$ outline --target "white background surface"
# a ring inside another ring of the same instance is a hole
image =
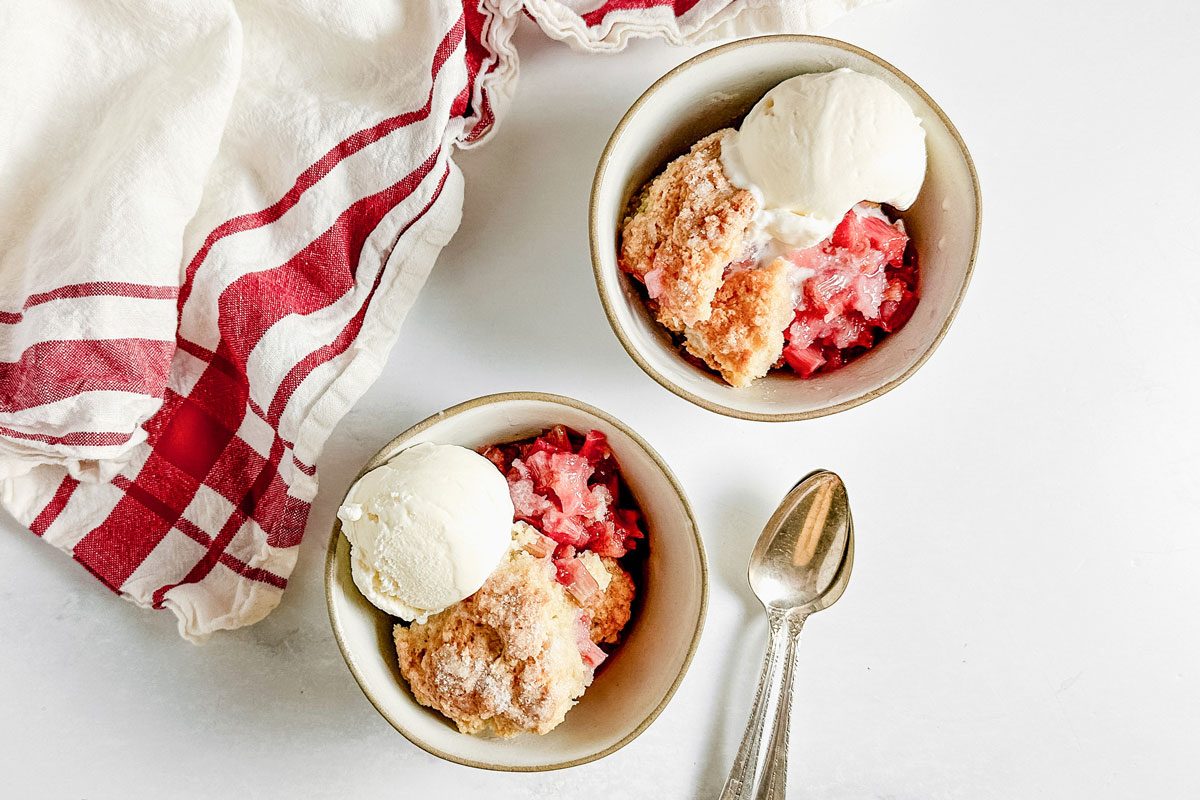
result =
[[[488,147],[459,157],[468,185],[463,228],[441,258],[382,379],[340,426],[320,463],[322,487],[297,569],[281,607],[263,623],[196,648],[176,638],[172,619],[119,601],[79,568],[5,518],[0,523],[0,760],[5,796],[83,798],[214,796],[533,798],[715,798],[741,735],[766,628],[743,578],[749,549],[774,505],[797,478],[818,465],[840,471],[850,488],[858,535],[855,574],[843,601],[810,621],[803,642],[793,739],[793,795],[822,798],[1188,798],[1200,796],[1200,624],[1200,425],[1197,420],[1200,260],[1193,196],[1200,185],[1197,8],[1190,3],[904,1],[855,13],[825,32],[874,50],[920,82],[956,122],[975,156],[984,189],[984,239],[975,278],[958,321],[935,357],[908,383],[876,402],[828,419],[776,426],[721,419],[668,394],[640,372],[611,335],[594,292],[586,246],[586,202],[595,160],[621,113],[652,80],[691,53],[643,42],[610,59],[578,56],[527,29],[519,39],[524,74],[512,112]],[[596,764],[546,775],[489,774],[443,763],[409,745],[372,710],[345,669],[329,631],[319,574],[334,508],[359,465],[392,435],[436,410],[480,394],[511,389],[559,391],[599,405],[641,431],[675,468],[696,506],[712,565],[711,608],[702,645],[687,679],[660,721],[630,747]]]

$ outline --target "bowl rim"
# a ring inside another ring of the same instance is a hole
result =
[[[819,418],[856,407],[885,394],[906,381],[929,359],[945,337],[959,310],[973,274],[979,248],[982,217],[982,199],[977,170],[964,139],[944,111],[922,87],[895,66],[871,52],[842,40],[822,36],[802,34],[776,34],[740,39],[708,50],[686,60],[666,73],[647,88],[622,116],[603,150],[594,176],[589,203],[589,235],[592,264],[598,294],[609,324],[625,351],[646,374],[669,392],[709,411],[738,419],[763,422],[785,422]],[[888,71],[915,92],[935,113],[958,146],[970,174],[976,209],[971,251],[963,280],[948,314],[931,343],[902,374],[879,387],[842,402],[806,411],[769,413],[746,411],[702,398],[677,384],[656,370],[638,350],[618,321],[608,294],[608,282],[601,261],[598,194],[607,174],[612,153],[632,119],[664,85],[696,65],[732,50],[777,42],[789,42],[825,45],[863,57]]]
[[[437,424],[467,411],[501,402],[516,401],[536,401],[565,406],[594,415],[621,431],[646,453],[662,473],[682,504],[699,558],[700,605],[695,628],[679,671],[661,700],[637,726],[617,742],[595,753],[582,757],[544,765],[515,766],[499,764],[461,757],[437,748],[410,731],[383,707],[368,687],[355,659],[348,649],[334,604],[334,592],[338,544],[343,537],[340,520],[335,517],[325,559],[324,576],[327,611],[338,649],[362,693],[379,714],[398,732],[418,748],[441,759],[472,768],[506,772],[543,772],[568,768],[596,761],[621,749],[642,734],[659,716],[673,697],[690,667],[699,645],[708,610],[709,574],[706,552],[692,506],[678,479],[655,449],[627,425],[611,415],[593,406],[566,396],[540,392],[518,391],[484,395],[458,404],[436,413],[408,428],[381,447],[358,472],[351,486],[367,471],[368,466],[382,455]]]

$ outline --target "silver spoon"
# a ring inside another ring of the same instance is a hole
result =
[[[770,637],[749,722],[733,766],[720,800],[784,800],[785,794],[793,679],[800,631],[808,615],[831,606],[843,594],[850,576],[854,555],[853,526],[845,485],[836,474],[821,469],[807,476],[788,493],[765,527],[753,551],[749,569],[749,584],[768,613]],[[776,693],[775,712],[767,728],[768,707]],[[782,661],[784,676],[777,687],[777,671]]]

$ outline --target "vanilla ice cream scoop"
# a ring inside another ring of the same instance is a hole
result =
[[[733,184],[753,192],[761,207],[756,224],[772,237],[797,249],[812,246],[829,237],[845,214],[861,200],[886,203],[904,211],[915,201],[923,182],[926,165],[925,132],[907,102],[882,80],[844,68],[829,72],[800,75],[778,84],[755,105],[736,132],[725,137],[722,148],[722,167]]]
[[[476,592],[496,568],[510,545],[514,511],[506,479],[489,460],[468,448],[424,442],[404,450],[383,465],[367,473],[352,488],[337,514],[351,546],[352,576],[357,587],[370,602],[382,610],[406,620],[419,622]]]

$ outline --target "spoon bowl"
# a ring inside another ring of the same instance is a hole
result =
[[[819,470],[807,476],[790,491],[766,525],[752,552],[748,576],[752,590],[768,611],[774,609],[807,615],[828,607],[839,599],[848,581],[853,555],[853,525],[845,485],[837,475],[829,471]]]

